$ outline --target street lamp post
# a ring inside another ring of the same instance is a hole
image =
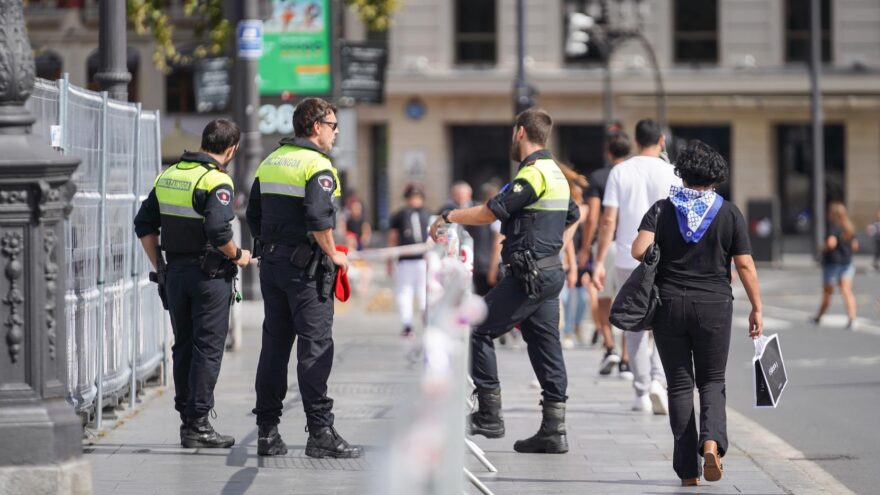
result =
[[[106,90],[111,98],[123,101],[128,101],[127,86],[132,77],[127,68],[126,11],[126,2],[115,0],[100,0],[99,5],[99,69],[95,76],[101,90]]]
[[[250,193],[249,189],[263,153],[258,115],[260,104],[260,96],[257,82],[259,62],[257,58],[242,56],[238,48],[242,40],[236,39],[236,52],[233,87],[234,118],[241,130],[241,150],[235,160],[233,171],[234,180],[239,189],[247,193],[238,196],[246,200]],[[227,0],[225,4],[226,11],[235,24],[248,20],[260,19],[260,2],[253,0],[245,1]],[[242,271],[242,286],[249,300],[259,300],[261,295],[257,273],[252,269]],[[253,240],[246,223],[242,217],[242,243],[249,247]],[[242,216],[246,201],[239,204],[238,213]]]
[[[533,87],[527,84],[525,73],[525,43],[524,20],[524,0],[517,0],[516,9],[517,52],[517,69],[516,78],[514,86],[514,113],[517,114],[535,105],[535,97],[536,93]]]
[[[810,55],[811,111],[812,137],[814,235],[815,253],[820,253],[824,244],[825,230],[825,180],[823,116],[822,97],[820,83],[821,59],[821,19],[820,0],[811,0],[810,11],[811,50]]]
[[[617,1],[618,12],[614,16],[608,15],[611,9],[607,0],[599,0],[598,12],[602,13],[598,23],[590,16],[577,12],[570,13],[568,39],[566,43],[566,52],[575,56],[587,53],[587,43],[590,39],[600,52],[604,70],[603,79],[603,120],[606,127],[613,122],[613,93],[611,59],[616,48],[625,42],[635,40],[639,42],[648,56],[654,76],[657,120],[661,126],[666,127],[666,109],[665,92],[661,71],[653,47],[643,33],[641,27],[647,4],[646,0],[628,0],[634,4],[629,8],[623,8],[624,1]]]
[[[0,150],[0,242],[0,379],[0,490],[4,493],[91,493],[91,469],[81,457],[82,424],[66,400],[68,361],[65,301],[66,277],[64,220],[70,209],[70,200],[74,192],[70,178],[79,163],[78,159],[60,155],[31,133],[34,117],[23,107],[34,86],[34,63],[23,15],[21,0],[0,0]]]

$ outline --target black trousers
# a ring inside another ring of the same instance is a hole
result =
[[[674,439],[673,468],[681,480],[701,476],[701,445],[708,440],[714,440],[718,445],[719,454],[723,456],[728,447],[726,420],[726,393],[725,374],[731,338],[732,296],[695,290],[669,285],[660,287],[661,306],[655,316],[653,333],[667,379],[670,423]],[[699,435],[695,419],[693,391],[695,384],[699,392],[700,414]]]
[[[297,337],[297,376],[308,427],[332,426],[334,421],[332,412],[333,400],[327,396],[327,383],[332,367],[334,348],[332,337],[332,327],[334,312],[334,301],[332,296],[320,301],[315,280],[308,280],[303,270],[293,267],[288,257],[272,253],[265,253],[260,264],[260,280],[264,306],[264,319],[262,337],[262,345],[255,385],[257,398],[254,410],[258,424],[277,425],[282,414],[283,404],[288,388],[288,366],[293,345]]]
[[[220,370],[229,324],[229,312],[232,294],[232,278],[210,279],[196,264],[180,264],[170,263],[168,267],[166,286],[169,308],[175,339],[172,349],[173,375],[175,386],[175,408],[183,417],[204,417],[214,406],[214,390]]]
[[[486,320],[474,329],[471,336],[472,354],[471,373],[476,386],[483,389],[497,389],[500,385],[493,339],[504,334],[520,323],[523,339],[527,345],[528,355],[537,378],[542,388],[543,398],[549,402],[566,402],[567,375],[563,358],[559,334],[559,318],[560,314],[559,297],[565,277],[561,268],[544,270],[539,298],[529,299],[522,288],[520,281],[511,276],[506,276],[484,297],[489,310]]]

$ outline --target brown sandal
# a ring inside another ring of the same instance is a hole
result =
[[[703,445],[704,468],[703,476],[708,481],[719,481],[722,476],[723,469],[718,452],[717,443],[711,440],[707,440]]]

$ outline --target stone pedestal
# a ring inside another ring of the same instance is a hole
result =
[[[67,402],[67,334],[65,310],[66,269],[64,243],[64,218],[69,211],[73,188],[69,178],[79,163],[77,159],[63,157],[29,132],[34,119],[23,107],[34,86],[34,62],[24,23],[21,0],[0,0],[0,489],[4,493],[90,493],[91,475],[86,463],[81,460],[81,422]],[[54,485],[53,491],[42,491]]]

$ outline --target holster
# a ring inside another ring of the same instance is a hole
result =
[[[332,296],[335,285],[337,268],[329,256],[328,256],[322,252],[321,271],[321,277],[319,281],[319,299],[323,301]]]
[[[263,253],[263,244],[260,239],[255,237],[253,240],[253,246],[252,257],[258,259],[262,257]]]
[[[156,252],[157,271],[149,273],[149,280],[152,282],[157,283],[158,289],[158,293],[164,309],[168,311],[168,306],[166,286],[167,267],[161,248],[157,246]]]
[[[212,279],[234,277],[238,272],[237,265],[224,255],[218,251],[208,250],[202,257],[200,267],[202,271]]]
[[[510,267],[511,275],[521,282],[524,291],[530,299],[536,299],[540,294],[541,283],[543,279],[542,274],[537,261],[533,252],[529,250],[515,252],[511,256]]]

